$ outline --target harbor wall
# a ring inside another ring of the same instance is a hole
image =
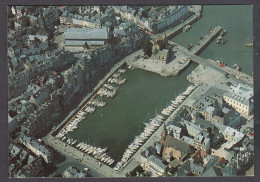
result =
[[[208,46],[211,42],[212,41],[217,37],[222,30],[223,29],[219,26],[215,27],[214,27],[211,32],[207,35],[205,36],[203,40],[198,42],[192,49],[191,51],[195,54],[199,54],[202,50],[206,48],[206,46]]]
[[[189,21],[188,19],[186,23],[181,26],[174,30],[174,29],[170,32],[166,34],[166,36],[168,40],[171,39],[181,32],[182,32],[184,26],[189,25],[187,24],[192,24],[198,20],[199,20],[199,17],[197,15],[193,15]]]
[[[95,96],[102,87],[104,83],[108,80],[108,78],[112,76],[113,73],[123,66],[126,60],[127,59],[123,59],[113,67],[107,75],[101,80],[99,82],[97,85],[93,90],[93,92],[89,93],[81,102],[76,109],[72,110],[68,116],[63,120],[61,124],[58,125],[55,130],[51,131],[50,135],[54,136],[74,118],[78,112],[82,110],[85,105]]]

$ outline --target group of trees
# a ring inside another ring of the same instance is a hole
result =
[[[144,44],[143,50],[145,55],[149,57],[151,57],[152,53],[152,46],[153,46],[150,40],[151,39],[147,39]]]

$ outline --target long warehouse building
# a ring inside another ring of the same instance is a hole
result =
[[[64,34],[65,36],[65,46],[85,46],[87,42],[88,47],[89,46],[102,46],[106,44],[107,42],[111,37],[110,31],[108,29],[102,28],[68,28]]]

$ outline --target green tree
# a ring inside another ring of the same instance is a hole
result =
[[[86,41],[84,45],[84,49],[88,49],[89,47],[87,41]]]
[[[145,55],[147,55],[149,58],[152,54],[152,42],[151,44],[150,40],[146,40],[144,44],[143,50]]]

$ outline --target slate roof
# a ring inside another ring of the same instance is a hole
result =
[[[180,151],[186,154],[188,154],[192,152],[191,147],[191,146],[186,143],[171,136],[167,135],[165,140],[161,139],[160,142],[162,142],[163,145],[168,147],[175,148],[175,149]]]
[[[231,165],[229,166],[221,169],[221,171],[223,176],[237,176],[237,172],[236,168]]]
[[[104,40],[109,39],[109,34],[107,29],[95,28],[68,28],[66,32],[64,33],[65,37],[65,39],[78,40],[85,40],[83,39],[92,40]]]
[[[20,154],[18,153],[22,150],[20,148],[15,145],[13,145],[10,152],[11,154],[15,155]]]
[[[191,165],[191,169],[193,173],[197,173],[202,174],[204,171],[205,167],[201,166],[197,164],[192,163]]]
[[[156,153],[155,149],[151,146],[149,147],[144,151],[141,153],[141,155],[147,158],[151,155],[155,155]]]
[[[62,173],[63,177],[68,178],[81,178],[86,176],[87,175],[83,172],[74,167],[69,166],[63,173],[63,175]]]
[[[65,43],[66,46],[84,46],[87,41],[88,46],[89,45],[103,45],[105,44],[104,41],[92,41],[78,40],[66,40]]]
[[[230,98],[231,98],[236,101],[245,105],[249,106],[250,100],[252,99],[253,95],[253,87],[247,85],[241,84],[236,84],[238,85],[231,86],[229,90],[225,93],[222,95]]]
[[[150,162],[154,163],[155,164],[164,170],[168,167],[164,164],[162,162],[160,159],[153,155],[152,155],[150,156],[149,156],[147,160]]]
[[[175,176],[187,176],[190,172],[191,174],[191,167],[189,163],[190,162],[187,162],[185,163],[181,166],[180,167],[176,172]]]
[[[221,170],[222,169],[213,166],[212,165],[209,169],[204,172],[201,176],[205,177],[209,177],[220,176],[222,175]]]
[[[194,144],[194,139],[191,138],[186,136],[183,136],[181,139],[182,141],[188,144],[193,146]]]
[[[199,150],[192,155],[192,160],[193,158],[196,164],[198,161],[206,156],[207,156],[207,154],[205,150],[201,149]]]

